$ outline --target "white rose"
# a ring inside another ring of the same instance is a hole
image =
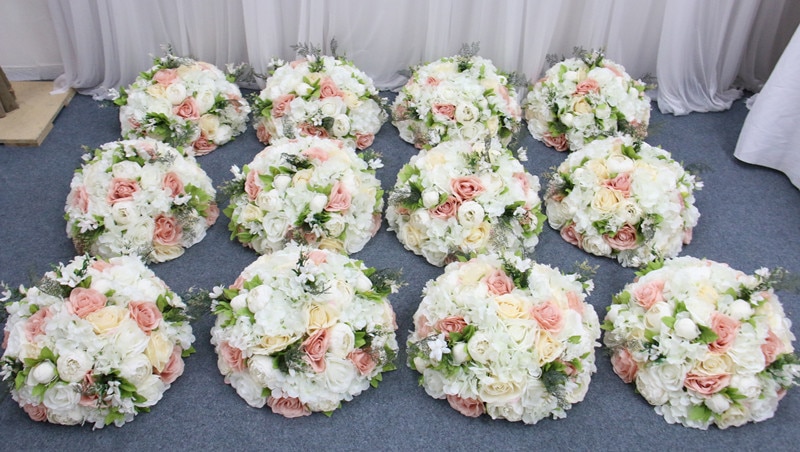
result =
[[[607,256],[611,254],[611,247],[605,241],[601,236],[596,236],[584,235],[582,242],[582,248],[586,251],[592,254],[600,256]]]
[[[181,103],[185,99],[187,95],[186,88],[182,83],[171,83],[165,90],[165,95],[168,101],[173,105],[177,105]]]
[[[319,108],[321,113],[323,117],[336,117],[341,115],[342,109],[344,105],[341,99],[337,97],[329,97],[319,101]],[[348,121],[349,124],[349,118]]]
[[[345,394],[349,393],[348,389],[353,382],[358,378],[358,372],[355,366],[349,359],[326,355],[326,367],[324,374],[328,389],[336,393]]]
[[[276,190],[271,190],[269,191],[262,191],[258,194],[256,198],[255,203],[259,208],[265,211],[272,212],[281,210],[283,207],[283,201],[280,196]]]
[[[486,403],[486,413],[493,419],[505,419],[512,422],[516,422],[522,420],[525,413],[525,411],[520,400],[513,401],[502,403]]]
[[[147,346],[148,340],[148,335],[140,329],[138,325],[132,318],[128,317],[119,324],[114,333],[113,342],[118,353],[125,356],[143,353]]]
[[[153,406],[159,401],[160,401],[166,389],[166,386],[159,376],[150,374],[137,384],[137,393],[147,399],[141,403],[136,403],[136,406],[148,407]]]
[[[330,237],[339,237],[345,230],[347,223],[342,215],[332,213],[329,219],[325,224],[324,227]]]
[[[460,342],[453,347],[452,352],[452,358],[453,364],[457,366],[460,365],[467,360],[468,356],[467,349],[467,344]]]
[[[260,355],[254,355],[249,358],[248,363],[248,369],[254,381],[262,387],[274,387],[283,379],[280,370],[275,367],[273,358],[271,357]]]
[[[230,125],[224,124],[219,127],[216,133],[212,136],[210,138],[214,143],[219,144],[223,144],[228,142],[232,138],[234,131]]]
[[[428,368],[422,368],[418,366],[417,370],[422,372],[423,378],[423,385],[427,394],[433,398],[440,399],[445,397],[444,387],[445,381],[443,375],[438,371]]]
[[[505,380],[489,376],[481,379],[478,384],[478,394],[481,400],[487,403],[505,403],[519,397],[522,393],[523,385],[513,380]]]
[[[263,217],[263,213],[260,208],[253,204],[248,203],[244,207],[241,212],[240,217],[240,221],[244,223],[261,221]]]
[[[312,198],[309,204],[309,208],[311,213],[318,213],[322,211],[328,202],[328,197],[323,194],[318,193]]]
[[[730,408],[730,402],[725,394],[717,393],[712,396],[705,399],[705,405],[715,413],[720,414],[724,412]]]
[[[82,423],[84,420],[82,413],[82,411],[79,406],[73,406],[69,408],[61,410],[47,410],[47,421],[53,424],[64,425],[76,425]],[[104,423],[100,424],[104,426]]]
[[[111,206],[111,215],[115,224],[122,225],[135,224],[140,220],[140,216],[137,210],[135,201],[120,201]]]
[[[478,118],[479,114],[479,110],[474,105],[470,103],[465,103],[463,102],[456,105],[455,114],[455,118],[457,122],[462,123],[470,123],[475,122]]]
[[[662,363],[662,364],[651,366],[649,371],[652,372],[659,381],[662,387],[668,391],[681,391],[683,387],[684,382],[687,371],[687,366],[684,364],[679,365],[666,363]]]
[[[687,317],[684,317],[677,320],[674,325],[674,329],[677,336],[690,341],[696,338],[700,334],[699,329],[695,323],[692,319]]]
[[[737,320],[743,320],[748,319],[755,313],[749,302],[739,299],[730,304],[729,311],[729,315],[733,318]]]
[[[491,338],[481,332],[475,332],[466,345],[470,356],[473,360],[482,364],[487,363],[494,354],[494,351],[492,345]]]
[[[664,405],[669,399],[668,392],[663,386],[661,381],[657,374],[650,368],[646,367],[638,370],[636,377],[636,387],[640,394],[652,405]]]
[[[93,360],[91,356],[84,351],[80,350],[72,350],[61,354],[56,361],[59,377],[63,380],[69,382],[81,382],[86,374],[93,367]]]
[[[43,396],[42,402],[48,409],[55,410],[67,410],[77,405],[80,400],[80,392],[74,384],[67,384],[60,382],[58,382],[46,390]]]
[[[248,372],[234,372],[228,376],[231,385],[236,391],[239,396],[250,406],[256,408],[262,408],[266,403],[267,398],[262,396],[263,388]]]
[[[334,136],[339,137],[343,137],[347,135],[350,131],[350,122],[349,117],[343,114],[341,114],[334,117],[334,121],[331,129]]]
[[[725,429],[731,426],[742,426],[750,420],[750,415],[747,409],[744,405],[738,404],[730,407],[729,409],[722,413],[716,419],[717,426],[721,429]]]
[[[422,196],[423,206],[428,209],[430,209],[438,205],[440,197],[439,193],[433,189],[427,189],[423,191]]]
[[[268,285],[260,285],[255,287],[246,294],[246,303],[249,310],[254,313],[258,312],[267,308],[272,297],[273,289]]]
[[[206,89],[202,89],[195,95],[195,99],[200,113],[203,114],[209,111],[214,105],[216,100],[214,93],[210,90]]]
[[[459,206],[457,213],[457,217],[460,224],[467,228],[475,227],[483,222],[485,214],[483,207],[478,203],[474,201],[466,201]]]
[[[329,342],[329,347],[327,353],[338,358],[345,358],[355,347],[355,337],[351,328],[347,325],[343,323],[337,323],[328,330]]]
[[[124,160],[116,163],[111,166],[111,172],[112,176],[116,178],[133,179],[137,179],[142,171],[142,167],[138,164],[132,161]]]
[[[38,364],[29,371],[27,382],[30,385],[34,386],[40,384],[48,384],[56,378],[56,366],[51,361],[45,360]]]
[[[292,178],[288,175],[284,174],[280,174],[275,176],[273,180],[273,187],[280,192],[285,191],[292,181]]]
[[[153,374],[152,369],[153,367],[148,357],[143,354],[138,354],[124,359],[119,365],[120,376],[128,380],[133,384],[137,386],[149,376]]]

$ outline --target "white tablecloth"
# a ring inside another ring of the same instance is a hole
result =
[[[796,187],[800,188],[800,82],[797,77],[800,72],[800,28],[798,28],[783,53],[761,92],[757,94],[742,128],[734,154],[739,160],[776,169],[785,173]]]

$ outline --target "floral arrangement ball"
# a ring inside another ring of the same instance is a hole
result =
[[[259,258],[245,269],[232,286],[214,289],[212,308],[217,317],[210,339],[219,357],[218,366],[225,379],[250,406],[260,408],[267,404],[275,413],[291,418],[322,412],[330,413],[365,390],[381,381],[382,372],[393,370],[397,347],[395,332],[397,327],[388,296],[400,287],[392,278],[342,254],[292,243],[282,250]]]
[[[615,296],[606,316],[604,343],[611,350],[613,369],[625,383],[635,383],[637,390],[667,422],[702,429],[715,425],[721,429],[771,419],[786,390],[800,381],[800,361],[793,353],[791,325],[773,288],[773,275],[766,268],[749,275],[712,260],[681,257],[663,262],[663,266],[654,265]]]
[[[570,406],[584,399],[595,365],[594,348],[599,345],[600,329],[597,314],[584,300],[592,287],[591,281],[582,282],[577,275],[564,275],[556,269],[512,256],[482,255],[469,261],[449,264],[442,275],[425,286],[422,300],[414,316],[415,329],[408,338],[408,365],[421,374],[421,384],[432,398],[447,399],[449,405],[465,416],[477,417],[485,413],[494,418],[533,424],[546,417],[563,418]]]
[[[548,221],[551,227],[559,230],[563,239],[591,254],[615,258],[625,267],[639,267],[658,259],[674,257],[691,241],[693,228],[697,223],[700,214],[694,204],[694,192],[703,186],[664,150],[625,136],[607,138],[593,141],[580,150],[572,153],[559,166],[549,182],[545,203]]]
[[[381,98],[370,77],[360,70],[350,61],[343,57],[310,54],[289,64],[277,59],[271,62],[270,76],[261,92],[253,99],[254,117],[254,126],[259,141],[268,144],[282,138],[296,138],[310,136],[339,139],[345,142],[347,146],[363,150],[371,146],[375,135],[388,118],[385,108],[385,101]]]
[[[135,256],[126,256],[103,260],[85,256],[79,256],[47,273],[35,286],[21,290],[5,307],[9,315],[6,323],[0,374],[11,386],[11,396],[33,420],[66,425],[92,423],[96,429],[111,424],[121,426],[142,412],[146,412],[160,400],[167,389],[184,371],[183,357],[195,351],[191,346],[194,339],[184,303]]]
[[[200,156],[209,153],[246,130],[246,124],[251,110],[247,101],[243,98],[239,89],[228,76],[212,64],[191,59],[168,55],[157,59],[153,67],[139,75],[132,84],[116,93],[114,101],[120,108],[119,118],[124,139],[148,137],[163,141],[173,146],[186,148],[187,152]]]
[[[651,110],[650,99],[644,92],[647,86],[640,81],[632,79],[625,71],[624,67],[604,57],[601,52],[584,53],[580,58],[570,58],[556,64],[546,71],[545,75],[530,88],[523,106],[528,129],[534,138],[559,151],[578,150],[595,139],[622,134],[630,135],[640,140],[646,138]]]
[[[458,140],[441,143],[427,151],[422,150],[400,170],[395,186],[390,194],[386,215],[389,225],[405,248],[425,257],[432,265],[442,266],[460,256],[501,250],[506,248],[532,252],[544,223],[539,196],[539,178],[528,173],[517,159],[496,140],[487,143]]]
[[[282,249],[290,240],[349,253],[360,251],[380,227],[383,204],[383,192],[374,172],[380,165],[379,159],[365,160],[342,141],[312,137],[278,140],[255,156],[252,162],[240,169],[234,165],[232,169],[234,178],[229,185],[231,200],[224,212],[230,219],[231,239],[236,238],[245,246],[263,254]]]
[[[68,237],[72,239],[78,253],[88,253],[103,258],[125,255],[137,255],[147,262],[164,262],[181,256],[187,248],[204,239],[207,230],[217,219],[219,212],[215,200],[216,192],[210,179],[192,156],[187,156],[171,146],[153,139],[144,138],[106,143],[83,157],[85,162],[74,174],[65,207]]]
[[[428,148],[448,140],[483,140],[497,136],[504,145],[508,144],[521,125],[521,109],[516,99],[516,91],[508,76],[496,68],[490,60],[475,56],[460,55],[441,59],[434,62],[415,67],[410,78],[397,95],[392,106],[392,122],[399,130],[401,138],[419,148]]]

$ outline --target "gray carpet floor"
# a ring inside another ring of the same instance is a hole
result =
[[[32,422],[8,395],[0,402],[0,440],[5,447],[27,450],[189,450],[357,450],[794,450],[800,440],[800,389],[789,390],[773,419],[737,428],[698,430],[667,424],[633,389],[614,374],[604,349],[596,349],[598,368],[584,401],[573,406],[564,420],[545,419],[534,425],[463,417],[442,400],[431,399],[417,383],[418,374],[406,367],[403,346],[425,283],[443,271],[404,249],[384,223],[376,237],[355,257],[376,268],[401,268],[407,285],[391,298],[399,323],[398,337],[401,347],[397,370],[385,374],[382,384],[346,403],[329,418],[321,414],[293,420],[247,406],[219,374],[209,332],[214,320],[210,313],[193,323],[197,353],[187,359],[185,372],[152,410],[120,428],[67,427]],[[699,171],[706,188],[695,194],[701,215],[692,243],[680,254],[722,261],[749,274],[759,267],[782,267],[800,275],[800,193],[781,172],[737,162],[732,153],[747,110],[740,100],[728,112],[696,114],[678,117],[653,112],[648,143],[664,147],[687,166]],[[0,279],[12,285],[26,284],[56,263],[69,261],[75,252],[66,236],[63,209],[73,171],[81,165],[82,145],[92,148],[119,138],[118,109],[78,95],[56,120],[54,129],[40,147],[0,147]],[[176,260],[151,267],[178,294],[192,287],[208,289],[217,284],[229,284],[258,255],[229,240],[226,218],[222,215],[205,239]],[[557,231],[545,226],[534,256],[537,261],[569,271],[582,260],[598,267],[594,291],[588,300],[602,318],[613,295],[634,278],[634,269],[626,269],[610,259],[591,256],[563,241]],[[230,166],[247,164],[262,147],[251,130],[198,161],[217,186],[231,178]],[[387,122],[372,147],[383,154],[384,167],[377,174],[387,192],[394,185],[398,169],[417,151],[399,138],[397,130]],[[535,141],[525,130],[522,143],[528,150],[527,170],[541,177],[561,162],[565,156]],[[788,316],[795,320],[794,335],[800,335],[800,294],[778,292]]]

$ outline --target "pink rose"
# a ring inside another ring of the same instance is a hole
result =
[[[240,372],[246,369],[245,363],[242,354],[242,350],[231,345],[226,340],[219,344],[219,354],[225,362],[233,371]]]
[[[606,62],[603,66],[608,69],[614,73],[617,77],[622,77],[623,75],[623,71],[617,66],[613,64]]]
[[[636,377],[638,370],[638,365],[626,347],[615,351],[611,358],[612,367],[614,372],[622,379],[624,383],[631,383]]]
[[[516,172],[512,176],[521,186],[523,190],[523,193],[527,194],[530,188],[530,184],[526,173],[522,172]]]
[[[440,81],[436,78],[432,76],[428,76],[425,83],[430,86],[434,86],[434,87],[439,85]]]
[[[782,353],[783,349],[783,345],[781,341],[775,333],[770,329],[766,338],[765,339],[765,343],[761,345],[761,350],[764,356],[765,360],[765,365],[768,366],[775,361],[777,357]]]
[[[271,141],[271,136],[268,131],[264,123],[259,123],[256,128],[256,133],[257,139],[262,143],[267,144]]]
[[[546,331],[555,333],[561,330],[563,323],[563,316],[560,307],[549,299],[547,302],[539,304],[533,307],[532,314],[537,323]]]
[[[363,150],[371,146],[374,140],[374,134],[368,133],[356,133],[356,146],[358,149]]]
[[[585,95],[591,92],[600,92],[600,87],[599,83],[595,80],[591,78],[587,78],[581,82],[577,86],[574,94],[579,95]]]
[[[311,411],[301,402],[299,398],[289,397],[285,397],[279,398],[269,397],[266,404],[272,409],[273,413],[281,415],[287,418],[296,418],[310,415]]]
[[[23,407],[24,412],[34,421],[39,422],[43,422],[47,420],[47,410],[44,404],[35,405],[29,404],[25,404]]]
[[[456,215],[459,207],[461,203],[456,197],[452,196],[448,196],[448,198],[441,204],[432,209],[429,210],[429,212],[433,217],[441,219],[447,219],[452,217]]]
[[[131,301],[128,306],[130,316],[137,324],[141,330],[147,333],[157,328],[163,317],[161,312],[155,303],[144,301]]]
[[[502,295],[510,293],[515,287],[513,280],[502,270],[497,269],[485,278],[485,283],[487,284],[489,292],[495,295]]]
[[[455,105],[451,104],[445,104],[437,103],[432,105],[432,109],[433,113],[441,115],[451,120],[455,119]]]
[[[631,178],[630,173],[621,173],[612,179],[606,180],[603,184],[604,186],[620,192],[626,197],[630,197],[631,182]]]
[[[10,335],[10,331],[8,330],[4,330],[2,345],[0,345],[0,348],[7,349],[8,347],[8,343]]]
[[[156,217],[154,224],[154,236],[153,241],[157,244],[168,246],[176,245],[180,243],[182,235],[182,228],[175,217],[170,216],[163,214],[161,214]]]
[[[452,332],[460,333],[467,325],[467,323],[463,317],[464,316],[448,316],[436,322],[435,329],[445,334],[445,337],[449,338],[449,334]]]
[[[195,152],[195,155],[200,156],[205,155],[213,151],[217,148],[217,145],[208,139],[204,133],[201,133],[200,137],[191,144]]]
[[[74,207],[79,209],[82,213],[87,213],[89,208],[89,196],[85,186],[81,186],[71,192],[70,192],[68,201],[70,205]]]
[[[183,374],[185,366],[182,357],[182,349],[177,345],[173,347],[173,352],[163,370],[158,374],[164,384],[168,384],[172,383]]]
[[[325,354],[328,348],[329,336],[327,329],[319,329],[307,338],[302,345],[304,351],[305,351],[307,360],[311,366],[312,370],[318,373],[324,372],[326,368]]]
[[[166,173],[162,181],[162,186],[165,190],[169,192],[171,197],[176,197],[184,192],[184,186],[182,181],[180,177],[177,173],[171,171]]]
[[[360,375],[368,375],[375,369],[376,363],[369,352],[362,349],[355,349],[347,355],[347,358],[354,364]]]
[[[219,210],[218,206],[216,202],[210,202],[205,212],[206,218],[206,226],[210,227],[215,223],[219,216]]]
[[[692,228],[688,228],[683,231],[683,244],[687,245],[691,243],[693,236],[693,232]]]
[[[480,417],[485,411],[483,403],[476,399],[468,398],[463,398],[456,395],[447,394],[446,398],[451,407],[463,415],[469,417]]]
[[[633,296],[637,304],[638,304],[647,311],[654,305],[659,302],[664,301],[663,290],[665,282],[661,280],[654,280],[646,283],[640,284],[633,290]]]
[[[308,259],[315,263],[315,265],[320,265],[326,262],[327,258],[327,253],[324,251],[318,249],[314,249],[308,253]]]
[[[156,83],[165,86],[167,86],[175,82],[178,78],[177,70],[165,68],[166,69],[161,69],[154,74],[152,78]]]
[[[91,268],[99,272],[103,272],[108,269],[113,267],[113,264],[110,263],[106,261],[100,260],[96,260],[91,264]]]
[[[379,213],[374,213],[372,217],[373,223],[371,230],[371,236],[375,236],[380,229],[380,228],[382,224],[382,215]]]
[[[503,84],[498,87],[498,92],[501,97],[504,101],[510,113],[513,117],[518,118],[521,116],[521,108],[519,105],[512,101],[507,88]]]
[[[343,97],[344,93],[340,90],[334,81],[329,77],[325,77],[321,79],[320,90],[320,98],[322,99],[330,97]]]
[[[121,201],[128,201],[133,199],[134,193],[138,192],[139,190],[138,182],[136,180],[123,178],[113,178],[106,199],[109,204],[114,204]]]
[[[298,128],[299,135],[304,136],[314,136],[322,138],[328,138],[328,134],[327,130],[322,127],[316,127],[311,124],[307,123],[301,123]]]
[[[543,134],[542,141],[548,146],[553,148],[558,151],[562,152],[568,150],[569,146],[568,141],[565,134],[554,136],[549,133]]]
[[[433,333],[433,329],[425,315],[421,314],[414,318],[415,329],[417,334],[421,337],[427,337]]]
[[[566,296],[569,308],[577,312],[582,315],[584,311],[585,306],[583,302],[581,301],[576,293],[572,291],[567,291]]]
[[[262,189],[258,183],[259,179],[259,175],[258,171],[251,169],[246,176],[245,185],[245,192],[247,193],[249,201],[254,201],[260,193]]]
[[[81,397],[78,405],[89,407],[98,407],[98,397],[93,376],[93,371],[91,370],[85,374],[81,383]]]
[[[232,285],[229,287],[232,289],[241,290],[245,281],[244,277],[240,275],[239,275]]]
[[[72,314],[76,315],[81,318],[84,318],[90,314],[105,307],[107,301],[107,297],[99,291],[89,288],[75,287],[70,293],[66,306],[67,310]]]
[[[720,391],[729,385],[731,378],[730,374],[723,374],[707,375],[688,372],[684,380],[684,386],[687,388],[705,396],[710,396]]]
[[[711,316],[711,322],[710,327],[717,335],[717,339],[708,345],[710,352],[720,354],[725,353],[733,343],[736,337],[741,324],[739,321],[718,312],[714,312]]]
[[[571,222],[560,230],[560,234],[563,239],[567,242],[580,248],[582,248],[582,235],[576,231],[575,227],[575,223]]]
[[[273,105],[271,114],[275,118],[279,118],[284,116],[287,112],[289,108],[290,104],[296,97],[294,94],[283,94],[273,101]]]
[[[45,324],[50,317],[50,312],[48,307],[40,309],[28,318],[24,326],[26,337],[29,341],[33,341],[38,336],[44,333]]]
[[[609,236],[608,234],[604,234],[604,239],[612,249],[620,251],[621,250],[629,250],[637,248],[637,233],[636,228],[629,224],[625,224],[618,230],[614,236]]]
[[[462,176],[451,179],[450,183],[450,187],[454,195],[462,202],[471,200],[486,190],[477,176]]]
[[[331,212],[337,212],[346,211],[351,206],[351,195],[343,183],[337,180],[332,187],[329,197],[328,203],[325,207],[325,210]]]
[[[304,156],[310,159],[315,159],[321,161],[319,162],[324,162],[328,160],[329,156],[327,151],[319,147],[315,146],[304,150],[300,153]]]
[[[194,98],[192,97],[188,97],[179,104],[173,107],[173,113],[178,116],[190,120],[198,120],[200,116],[199,108]]]

